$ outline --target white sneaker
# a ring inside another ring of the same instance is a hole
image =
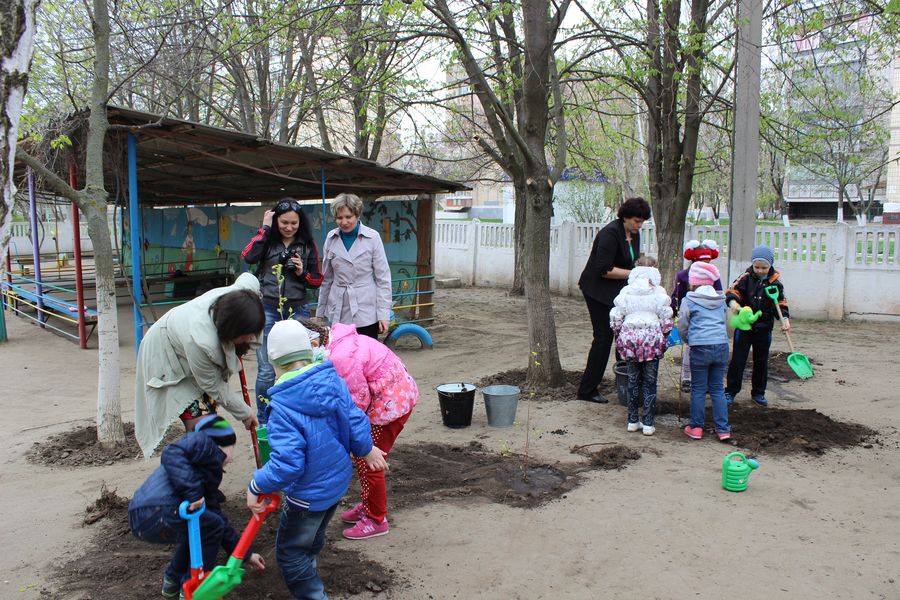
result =
[[[655,432],[655,426],[643,425],[642,427],[642,431],[643,435],[648,436],[652,436]]]
[[[630,421],[627,425],[627,431],[630,432],[635,432],[639,431],[642,427],[642,424],[639,422],[631,423]]]

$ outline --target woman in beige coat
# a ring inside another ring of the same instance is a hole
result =
[[[219,404],[250,429],[259,424],[239,392],[229,390],[228,382],[231,375],[240,370],[239,357],[258,344],[266,320],[259,294],[259,282],[252,274],[244,273],[230,286],[214,289],[191,301],[172,309],[155,322],[141,342],[135,373],[135,436],[146,458],[151,456],[173,421],[179,416],[188,431],[200,417],[216,412]]]
[[[391,305],[391,272],[380,237],[376,231],[360,223],[359,219],[362,209],[362,201],[358,196],[351,194],[339,194],[331,205],[331,214],[339,226],[328,233],[323,249],[323,280],[319,293],[317,317],[327,317],[331,323],[355,324],[359,333],[377,339],[379,334],[385,334],[389,324]]]

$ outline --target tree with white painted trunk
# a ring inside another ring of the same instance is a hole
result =
[[[106,109],[109,93],[110,26],[106,0],[92,0],[91,20],[94,48],[93,67],[84,151],[85,161],[85,187],[80,190],[73,188],[35,157],[19,148],[17,157],[31,167],[49,189],[58,195],[75,202],[87,220],[89,236],[94,248],[96,276],[98,355],[97,426],[98,441],[105,446],[123,443],[125,439],[121,413],[120,390],[120,356],[112,246],[107,223],[107,193],[104,183],[104,142],[109,126]]]
[[[0,264],[4,265],[9,241],[13,206],[16,190],[13,174],[16,143],[24,98],[26,93],[35,37],[38,0],[18,0],[5,3],[0,8],[0,110],[0,184],[2,188],[2,200],[0,204]]]

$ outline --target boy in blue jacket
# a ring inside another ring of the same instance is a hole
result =
[[[170,599],[178,596],[184,582],[190,575],[189,549],[187,523],[179,516],[178,507],[184,501],[190,501],[189,511],[195,510],[205,503],[206,509],[199,518],[204,569],[208,574],[216,565],[216,559],[220,546],[231,554],[240,538],[221,511],[219,506],[225,497],[219,489],[224,472],[223,468],[230,460],[237,439],[233,428],[222,417],[212,414],[200,419],[192,432],[166,447],[161,454],[161,464],[136,491],[128,509],[129,521],[132,532],[138,539],[153,543],[176,544],[175,551],[164,574],[162,595]],[[266,567],[260,554],[252,553],[246,561],[253,570],[261,570]]]
[[[324,546],[327,525],[348,488],[353,472],[350,454],[363,458],[371,470],[384,470],[387,466],[383,451],[373,446],[368,416],[356,407],[343,380],[339,377],[331,362],[314,362],[308,331],[295,319],[276,322],[267,339],[267,353],[279,379],[269,391],[270,400],[266,417],[268,436],[272,451],[268,463],[256,471],[248,487],[247,502],[249,508],[258,514],[264,507],[259,494],[283,491],[285,496],[276,544],[276,557],[287,587],[295,599],[328,600],[316,566],[316,557]]]

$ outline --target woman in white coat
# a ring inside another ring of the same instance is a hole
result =
[[[377,339],[379,334],[385,334],[389,324],[391,305],[391,272],[379,233],[359,222],[363,204],[357,195],[342,193],[335,198],[331,205],[331,214],[339,226],[328,233],[323,249],[323,279],[320,289],[316,316],[329,318],[330,322],[356,325],[358,333]]]
[[[266,320],[259,293],[259,282],[252,274],[244,273],[230,286],[214,289],[191,301],[172,309],[155,322],[141,342],[135,373],[135,436],[146,458],[151,456],[173,421],[180,417],[187,430],[191,430],[195,422],[205,415],[215,413],[219,404],[250,429],[259,424],[240,393],[229,390],[229,377],[240,369],[239,357],[258,344]]]

